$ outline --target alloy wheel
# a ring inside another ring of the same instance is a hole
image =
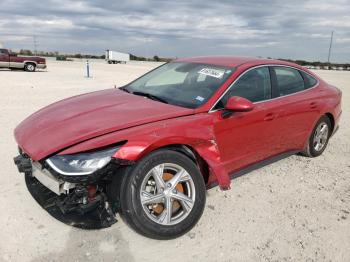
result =
[[[188,216],[192,209],[195,201],[195,186],[192,178],[186,170],[180,166],[172,163],[163,163],[152,168],[145,177],[141,185],[140,196],[141,204],[146,215],[154,222],[163,225],[174,225],[179,223],[185,219]]]
[[[325,122],[321,122],[316,129],[315,132],[313,140],[313,146],[316,151],[321,151],[327,143],[329,130],[328,126]]]

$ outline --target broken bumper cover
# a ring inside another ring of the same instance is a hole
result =
[[[17,167],[19,172],[22,173],[31,173],[32,171],[32,163],[29,157],[23,156],[25,155],[20,154],[14,158],[14,163],[15,163]]]
[[[25,176],[25,180],[28,190],[40,206],[44,209],[52,216],[58,220],[70,226],[85,229],[98,229],[110,227],[112,225],[117,222],[115,216],[116,212],[112,210],[106,199],[105,195],[101,194],[87,203],[82,203],[83,198],[76,193],[72,193],[68,195],[57,195],[45,186],[33,176],[26,174]]]
[[[49,189],[53,192],[58,195],[63,194],[68,194],[70,189],[74,188],[76,184],[82,184],[86,181],[88,183],[91,179],[85,176],[83,176],[73,179],[68,178],[66,179],[53,172],[45,168],[38,162],[34,162],[28,157],[22,154],[20,154],[13,159],[20,173],[24,173],[29,176],[35,177],[38,181]],[[93,179],[95,182],[96,178]]]
[[[14,162],[17,167],[19,172],[32,176],[39,180],[43,185],[47,187],[52,191],[59,195],[63,193],[66,194],[70,191],[69,190],[75,187],[75,185],[86,185],[95,184],[106,177],[111,176],[115,171],[115,170],[121,166],[130,165],[134,162],[120,159],[112,159],[109,164],[102,168],[90,174],[84,175],[64,175],[59,173],[52,168],[47,164],[43,163],[43,166],[41,163],[32,161],[29,157],[24,154],[20,154],[14,158]]]
[[[106,191],[106,186],[108,182],[107,176],[111,174],[119,166],[113,161],[102,169],[89,175],[77,176],[65,176],[57,173],[44,163],[34,162],[26,155],[22,153],[13,159],[20,173],[25,173],[25,179],[28,190],[36,201],[49,213],[57,219],[66,224],[85,229],[96,229],[108,227],[116,222],[115,215],[117,208],[114,203],[109,203]]]

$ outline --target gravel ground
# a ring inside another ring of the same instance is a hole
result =
[[[231,190],[223,192],[215,188],[208,191],[207,206],[201,220],[191,232],[180,238],[169,241],[158,241],[145,238],[135,233],[120,220],[110,228],[96,231],[86,231],[70,227],[54,219],[36,203],[27,190],[22,175],[18,173],[12,159],[17,154],[16,145],[12,133],[15,126],[28,115],[46,105],[63,98],[82,93],[123,85],[159,64],[153,63],[132,63],[125,65],[110,65],[95,61],[91,63],[92,78],[84,78],[84,62],[61,62],[49,61],[47,72],[28,73],[20,71],[0,70],[0,101],[1,105],[0,124],[0,154],[3,160],[0,183],[2,189],[0,221],[0,261],[177,261],[350,261],[350,136],[350,72],[332,71],[319,71],[315,72],[329,82],[341,88],[343,92],[343,114],[339,131],[332,139],[323,155],[314,159],[292,156],[233,180]]]

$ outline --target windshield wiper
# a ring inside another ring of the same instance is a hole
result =
[[[132,93],[125,87],[121,87],[118,89],[128,93]]]
[[[168,103],[169,102],[164,99],[154,95],[148,93],[137,91],[131,93],[133,94],[146,97],[156,101],[162,102],[168,104]]]

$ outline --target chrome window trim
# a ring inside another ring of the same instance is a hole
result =
[[[304,92],[317,87],[319,84],[319,80],[312,75],[305,71],[296,67],[287,65],[273,64],[263,64],[265,65],[260,65],[252,67],[248,69],[239,75],[237,79],[234,80],[231,84],[213,105],[208,112],[209,113],[215,112],[223,109],[224,108],[218,109],[213,109],[217,104],[226,94],[235,83],[244,75],[250,71],[261,67],[285,67],[295,69],[295,70],[304,72],[304,73],[309,75],[317,80],[317,83],[313,86],[303,90],[290,94],[264,100],[255,102],[253,102],[253,104],[257,104],[270,101],[290,96]],[[272,88],[272,84],[271,82],[271,86]]]

